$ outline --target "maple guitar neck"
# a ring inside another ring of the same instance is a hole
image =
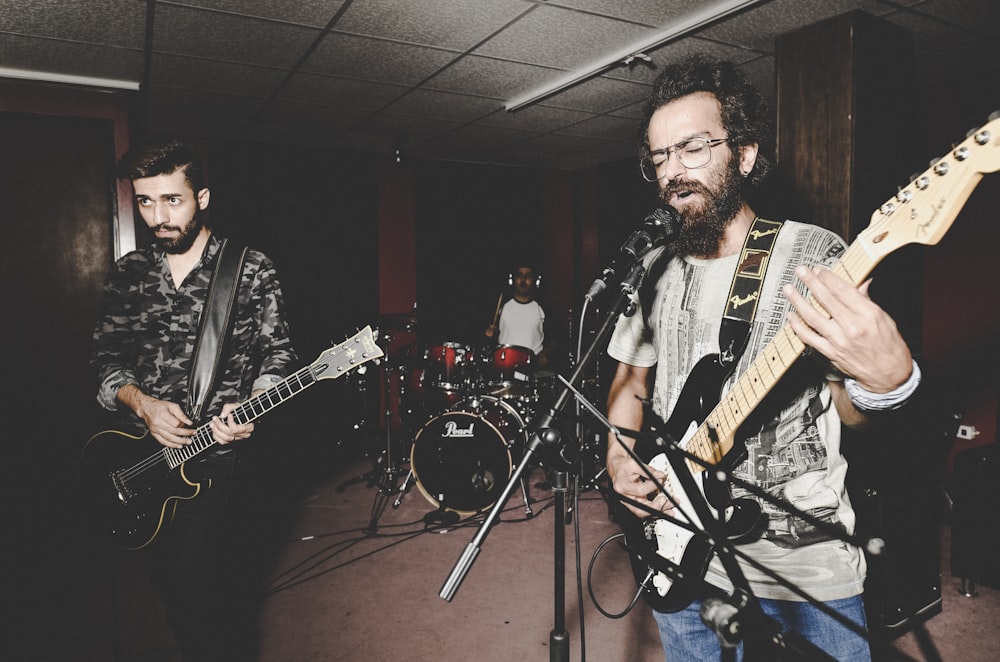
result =
[[[873,212],[869,226],[862,231],[831,269],[838,276],[858,287],[883,258],[903,245],[915,243],[929,245],[938,243],[947,231],[985,172],[1000,170],[1000,119],[995,112],[988,124],[973,132],[947,155],[932,162],[931,167]],[[691,436],[684,450],[710,464],[717,464],[733,447],[737,431],[767,394],[805,350],[805,345],[786,322]],[[690,458],[688,464],[693,473],[705,468]],[[826,313],[811,296],[807,299],[819,310]]]

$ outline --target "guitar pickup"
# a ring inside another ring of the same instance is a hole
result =
[[[643,520],[643,536],[648,541],[652,541],[656,539],[656,525],[657,519],[651,517]]]

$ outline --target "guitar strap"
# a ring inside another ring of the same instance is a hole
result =
[[[720,347],[719,362],[724,368],[731,369],[744,351],[748,342],[771,252],[782,223],[762,219],[756,217],[748,233],[735,271],[720,330]]]
[[[216,258],[216,263],[201,320],[189,378],[188,411],[193,420],[198,421],[215,380],[232,316],[240,276],[248,247],[229,244],[228,239],[223,239]]]

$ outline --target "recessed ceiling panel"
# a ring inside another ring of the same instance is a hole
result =
[[[339,31],[421,45],[429,45],[460,51],[466,51],[501,28],[521,14],[532,8],[532,4],[523,0],[479,0],[475,1],[437,0],[358,0],[352,4],[334,28]]]

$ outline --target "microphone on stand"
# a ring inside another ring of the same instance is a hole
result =
[[[682,223],[677,211],[672,206],[664,205],[653,210],[644,220],[641,226],[628,237],[620,249],[619,255],[610,267],[605,269],[600,277],[595,280],[584,297],[591,302],[606,289],[608,283],[619,276],[618,271],[624,271],[623,267],[629,267],[651,250],[665,243],[675,236]]]

